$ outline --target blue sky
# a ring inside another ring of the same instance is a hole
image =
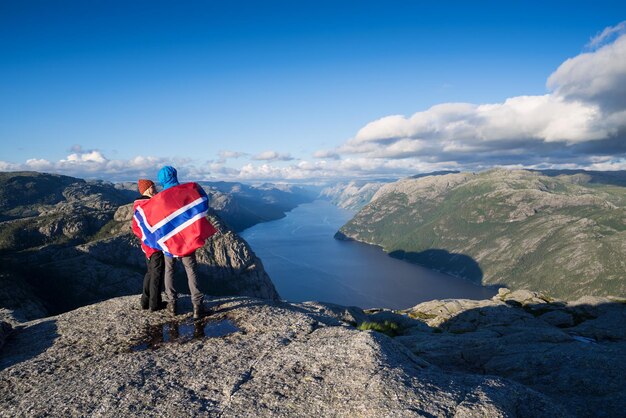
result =
[[[475,159],[447,151],[475,144],[472,139],[450,146],[451,137],[432,137],[422,130],[388,125],[407,121],[383,119],[391,115],[411,116],[443,103],[495,104],[519,96],[541,96],[554,91],[546,87],[548,79],[567,59],[602,48],[588,46],[591,38],[626,19],[626,6],[620,2],[420,2],[416,1],[354,2],[125,2],[97,1],[83,2],[0,2],[0,170],[36,169],[90,177],[130,180],[139,175],[154,176],[160,164],[173,163],[194,179],[303,179],[397,175],[442,168],[480,168],[497,165],[597,167],[592,164],[611,162],[618,169],[624,151],[613,144],[621,138],[622,124],[613,122],[601,132],[611,137],[611,149],[584,151],[580,145],[588,139],[598,142],[598,131],[583,125],[578,132],[553,139],[544,127],[524,128],[532,138],[543,135],[541,148],[518,145],[528,139],[499,133],[492,123],[480,140],[502,140],[497,147],[481,147]],[[437,130],[450,121],[435,110],[423,116],[436,122]],[[621,108],[594,118],[594,122],[618,119]],[[472,111],[455,109],[454,123],[458,124],[459,113],[474,119]],[[559,108],[559,115],[594,110]],[[547,153],[547,159],[536,160],[537,152]],[[381,152],[393,145],[399,153]],[[464,136],[454,129],[454,141]]]

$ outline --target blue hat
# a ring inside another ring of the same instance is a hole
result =
[[[158,180],[162,185],[164,190],[174,186],[179,185],[177,177],[177,172],[175,168],[171,166],[164,166],[158,173]]]

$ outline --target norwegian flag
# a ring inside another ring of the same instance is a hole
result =
[[[196,183],[185,183],[164,190],[134,208],[133,228],[141,238],[142,243],[151,248],[162,251],[168,255],[180,257],[192,254],[195,250],[203,246],[206,240],[217,231],[206,217],[208,210],[208,197],[202,188]]]

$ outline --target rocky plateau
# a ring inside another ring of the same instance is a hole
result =
[[[189,297],[183,298],[182,314],[174,318],[164,313],[149,313],[138,308],[138,295],[116,298],[48,318],[25,322],[12,328],[2,323],[4,345],[0,350],[0,416],[191,416],[242,417],[248,416],[481,417],[618,417],[626,410],[626,334],[623,324],[626,317],[625,302],[602,298],[585,298],[572,302],[556,301],[536,293],[503,289],[491,301],[447,300],[426,302],[406,311],[368,310],[313,302],[291,303],[244,297],[217,297],[205,302],[211,313],[201,321],[191,321]]]

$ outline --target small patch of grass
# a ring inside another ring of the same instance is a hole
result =
[[[357,329],[363,331],[367,330],[371,330],[386,334],[391,337],[394,337],[402,334],[402,329],[397,323],[389,321],[381,322],[363,322],[358,325]]]
[[[417,319],[426,320],[433,319],[437,317],[437,315],[431,314],[426,313],[418,311],[413,311],[408,313],[408,316],[413,319]]]

